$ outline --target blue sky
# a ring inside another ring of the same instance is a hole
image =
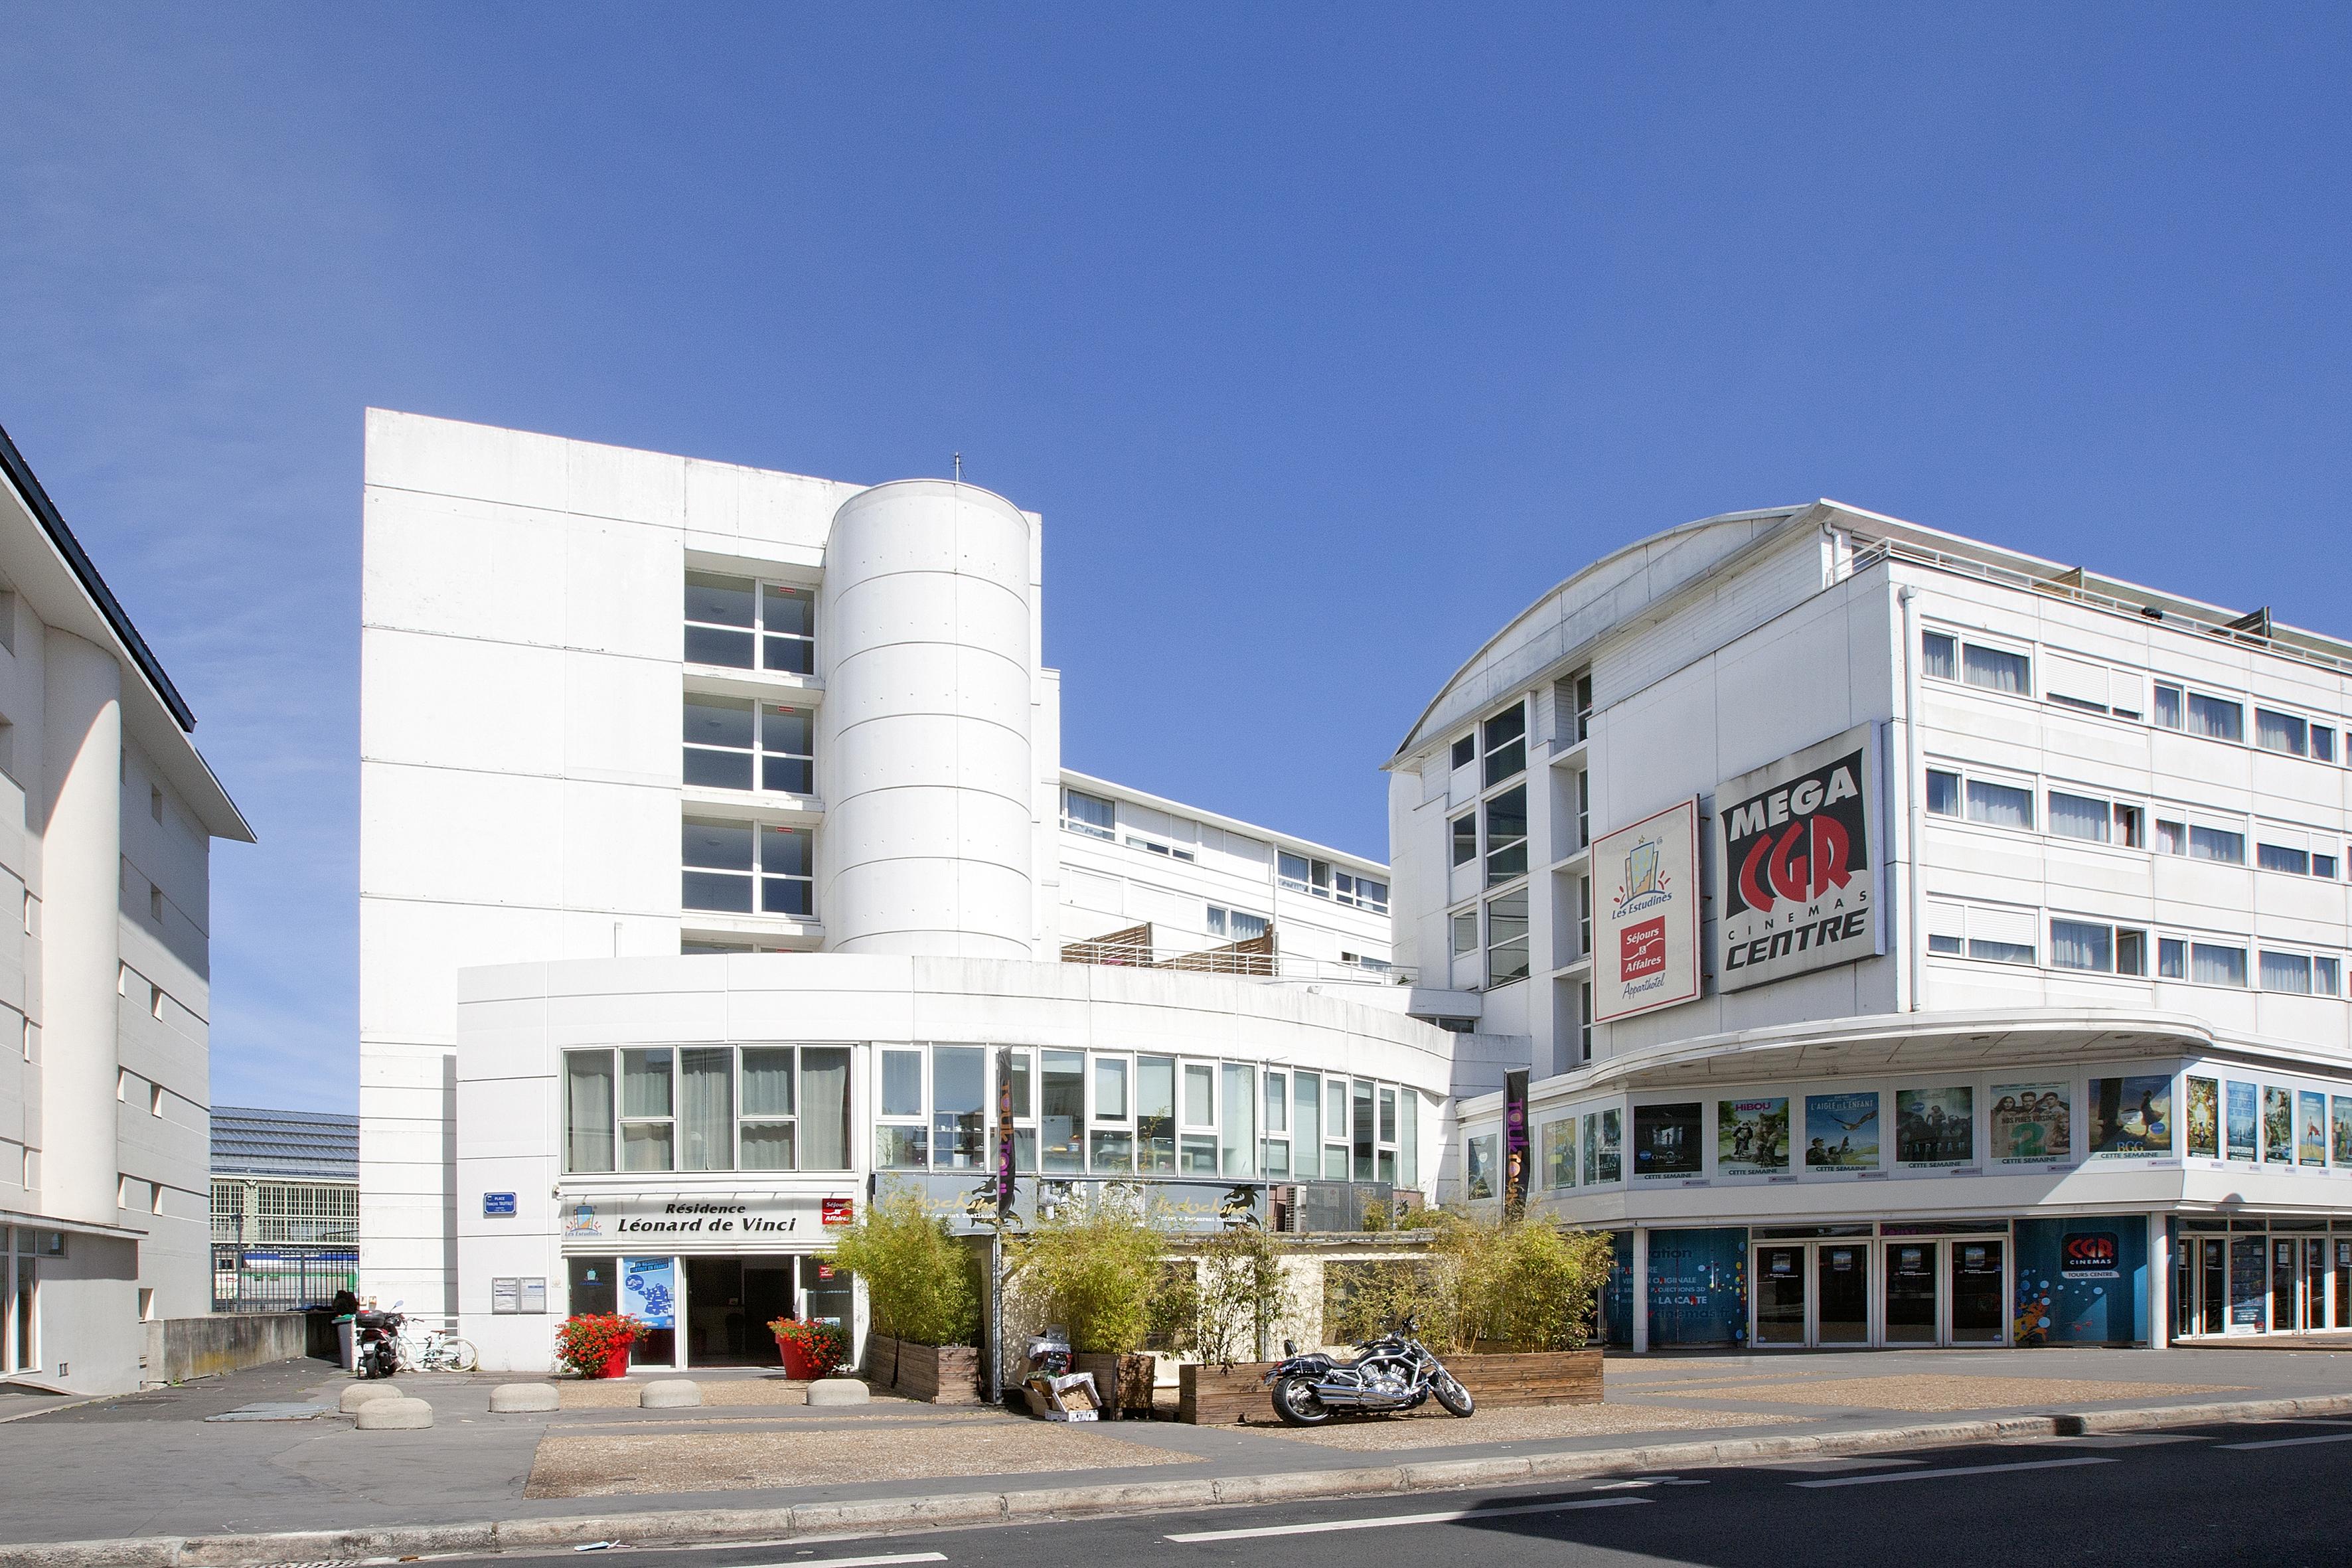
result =
[[[856,480],[965,469],[1047,519],[1047,658],[1064,668],[1068,763],[1371,854],[1385,849],[1382,759],[1442,679],[1507,617],[1596,553],[1693,517],[1825,495],[2343,634],[2345,614],[2352,11],[2320,6],[54,6],[0,0],[12,70],[0,111],[0,414],[201,715],[198,739],[264,838],[215,855],[213,1068],[218,1101],[345,1108],[354,1102],[357,553],[362,409],[371,404]]]

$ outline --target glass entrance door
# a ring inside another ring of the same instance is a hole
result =
[[[1885,1247],[1885,1342],[1891,1344],[1936,1344],[1939,1338],[1937,1279],[1940,1245],[1930,1241],[1889,1241]]]
[[[2229,1297],[2226,1242],[2216,1237],[2200,1240],[2198,1332],[2220,1335],[2227,1331]]]
[[[1756,1318],[1753,1341],[1756,1344],[1801,1346],[1809,1342],[1807,1302],[1807,1247],[1801,1244],[1761,1245],[1756,1247],[1753,1278],[1755,1287]]]
[[[2292,1238],[2274,1238],[2272,1243],[2273,1261],[2271,1282],[2271,1306],[2270,1327],[2272,1331],[2289,1331],[2300,1327],[2296,1307],[2298,1269],[2296,1266],[2296,1243]]]
[[[1980,1241],[1955,1241],[1949,1244],[1951,1292],[1951,1342],[1958,1344],[2003,1344],[2007,1342],[2006,1296],[2004,1278],[2005,1243],[1998,1238]]]
[[[2332,1247],[2334,1262],[2334,1300],[2333,1326],[2339,1328],[2352,1327],[2352,1239],[2335,1237],[2327,1244]]]
[[[2312,1329],[2322,1329],[2327,1325],[2328,1243],[2326,1237],[2307,1237],[2303,1244],[2305,1254],[2305,1327]]]
[[[1870,1245],[1865,1239],[1850,1242],[1822,1242],[1815,1247],[1816,1317],[1814,1343],[1822,1345],[1867,1343],[1869,1340],[1869,1307]]]

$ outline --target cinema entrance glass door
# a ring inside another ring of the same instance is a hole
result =
[[[1873,1247],[1867,1226],[1855,1235],[1811,1240],[1760,1241],[1754,1246],[1751,1275],[1754,1320],[1750,1342],[1761,1348],[1869,1344]]]
[[[2007,1337],[2005,1272],[2007,1240],[2006,1237],[1955,1237],[1891,1236],[1883,1242],[1883,1342],[1889,1345],[1936,1345],[2002,1344]]]

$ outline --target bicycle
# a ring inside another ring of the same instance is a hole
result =
[[[427,1331],[421,1345],[404,1331],[397,1341],[398,1364],[401,1371],[446,1371],[466,1373],[478,1369],[478,1356],[475,1347],[467,1340],[447,1330],[435,1329]]]

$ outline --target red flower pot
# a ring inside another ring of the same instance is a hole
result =
[[[802,1345],[779,1335],[777,1342],[787,1377],[795,1380],[814,1380],[817,1374],[815,1363]]]
[[[629,1342],[624,1341],[608,1353],[600,1374],[603,1378],[614,1379],[626,1377],[632,1347]]]

